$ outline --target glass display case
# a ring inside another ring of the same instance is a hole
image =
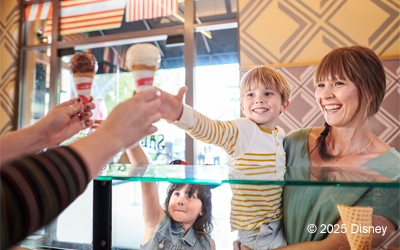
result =
[[[92,198],[94,206],[85,206],[92,210],[83,215],[71,214],[72,217],[81,217],[80,221],[91,218],[93,222],[92,231],[92,238],[85,243],[72,242],[79,236],[72,236],[76,230],[79,235],[79,223],[62,233],[70,235],[70,243],[60,242],[63,236],[54,237],[46,242],[46,247],[56,247],[64,249],[139,249],[144,233],[144,228],[140,182],[157,182],[161,206],[165,198],[167,188],[170,183],[184,183],[212,185],[212,196],[214,227],[212,235],[218,249],[232,249],[232,243],[236,238],[237,232],[231,232],[230,223],[231,204],[233,200],[232,191],[255,187],[261,190],[266,190],[272,187],[283,188],[284,193],[294,189],[302,195],[288,202],[301,205],[305,197],[317,197],[312,210],[330,214],[338,213],[338,205],[346,205],[351,207],[355,204],[374,208],[385,206],[390,208],[390,218],[400,218],[399,204],[400,190],[400,166],[368,168],[364,167],[287,167],[279,171],[273,171],[258,175],[250,175],[246,172],[251,166],[240,169],[223,165],[150,165],[110,164],[103,168],[88,190],[94,194],[84,197],[86,203]],[[393,235],[378,247],[372,241],[372,249],[386,249],[392,247],[399,247],[400,231],[397,230]],[[316,233],[328,233],[336,229],[334,225],[318,226]],[[304,233],[311,233],[308,227],[304,224]],[[34,247],[35,244],[24,243],[20,245]],[[362,203],[354,202],[358,199],[364,199]],[[363,224],[354,220],[352,224]],[[62,221],[63,213],[57,221]],[[52,232],[46,229],[45,235]],[[60,225],[52,226],[59,229]],[[391,175],[392,179],[386,176]]]

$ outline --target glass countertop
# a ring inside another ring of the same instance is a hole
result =
[[[185,183],[200,184],[219,185],[224,183],[239,184],[289,185],[316,186],[314,185],[333,186],[352,186],[377,187],[400,188],[400,166],[384,167],[319,167],[288,167],[284,168],[274,167],[268,171],[268,167],[253,166],[233,167],[225,165],[153,165],[142,164],[138,165],[132,164],[109,164],[97,175],[97,180],[109,181],[114,180],[139,181],[149,182],[162,181],[177,183]]]

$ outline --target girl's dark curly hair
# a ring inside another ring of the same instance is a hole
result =
[[[173,183],[168,187],[167,196],[165,202],[165,209],[166,213],[171,220],[174,221],[170,214],[168,210],[169,204],[170,199],[174,191],[182,189],[184,186],[188,185],[186,192],[189,196],[197,191],[197,195],[198,199],[202,202],[202,217],[200,214],[192,226],[195,232],[195,236],[200,243],[204,249],[206,249],[202,241],[205,240],[210,244],[211,244],[207,237],[208,234],[210,234],[213,228],[212,221],[212,206],[211,199],[212,195],[210,190],[210,186],[206,185],[189,184],[181,183]]]

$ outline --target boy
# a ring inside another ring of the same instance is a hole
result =
[[[162,91],[161,97],[163,104],[159,111],[164,119],[174,120],[173,124],[184,130],[194,138],[220,147],[226,151],[229,156],[228,164],[231,168],[230,177],[239,172],[244,178],[261,179],[274,179],[283,180],[283,175],[285,171],[285,153],[283,147],[284,131],[276,126],[280,114],[286,111],[289,105],[290,88],[286,80],[277,71],[265,66],[260,66],[252,69],[245,74],[240,84],[241,106],[242,113],[247,117],[229,121],[211,120],[182,103],[185,87],[180,90],[176,97]],[[241,244],[251,249],[271,249],[287,245],[282,230],[281,186],[269,186],[237,184],[231,186],[233,194],[231,205],[231,230],[237,230]]]

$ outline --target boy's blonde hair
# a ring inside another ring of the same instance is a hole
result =
[[[269,89],[275,90],[281,94],[282,104],[289,100],[290,96],[290,88],[288,83],[284,77],[279,73],[273,69],[269,67],[265,66],[259,66],[249,70],[243,77],[240,84],[240,99],[242,103],[244,95],[247,91],[258,88],[265,87]]]

